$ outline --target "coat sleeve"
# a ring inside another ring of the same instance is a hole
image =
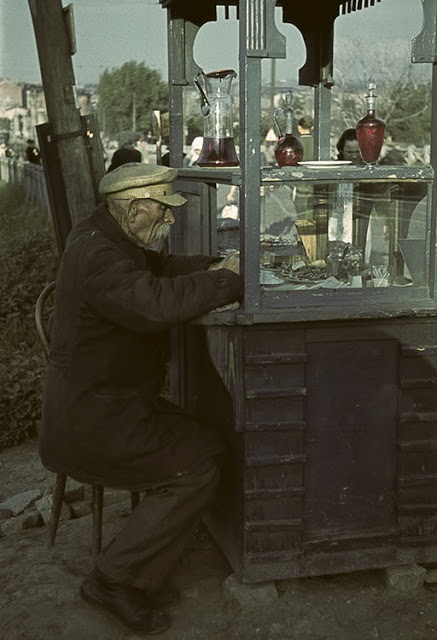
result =
[[[179,275],[187,275],[194,272],[206,270],[210,266],[223,259],[219,257],[196,255],[192,256],[166,255],[160,254],[153,251],[146,251],[147,257],[153,266],[154,273],[163,276],[167,276],[171,277]]]
[[[227,269],[220,269],[213,271],[196,271],[187,275],[172,277],[165,276],[157,277],[149,270],[139,269],[129,257],[113,245],[102,245],[91,252],[84,246],[83,253],[85,264],[85,300],[92,309],[114,323],[139,332],[160,331],[164,329],[200,316],[214,309],[238,300],[242,294],[242,282],[240,276]]]

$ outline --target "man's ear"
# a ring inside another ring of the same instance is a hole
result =
[[[127,214],[128,221],[131,223],[135,222],[135,221],[137,214],[137,208],[138,200],[133,200],[129,203],[128,207]]]

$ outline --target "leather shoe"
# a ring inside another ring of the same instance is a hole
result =
[[[80,588],[80,594],[84,600],[93,605],[101,607],[114,615],[128,627],[137,633],[154,634],[162,632],[170,626],[170,620],[166,613],[152,608],[151,604],[146,603],[144,596],[144,591],[131,586],[115,582],[110,579],[95,568],[83,581]]]

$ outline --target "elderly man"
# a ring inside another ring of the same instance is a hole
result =
[[[185,256],[163,255],[154,250],[174,222],[173,209],[187,202],[172,190],[177,169],[129,162],[103,177],[99,187],[106,200],[72,229],[59,269],[55,297],[55,310],[50,334],[51,356],[45,384],[40,435],[40,453],[43,464],[52,471],[65,473],[81,481],[134,491],[149,490],[128,518],[121,532],[97,558],[94,568],[81,585],[82,598],[112,612],[137,633],[156,633],[168,627],[170,621],[162,608],[176,599],[174,590],[165,583],[204,509],[212,499],[220,476],[219,467],[224,445],[216,431],[161,398],[168,329],[241,298],[242,286],[235,255],[223,260],[207,256]]]

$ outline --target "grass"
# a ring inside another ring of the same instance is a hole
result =
[[[35,330],[34,315],[35,304],[39,294],[45,285],[55,278],[58,261],[58,256],[52,223],[40,209],[27,203],[20,187],[0,181],[0,261],[2,265],[0,272],[0,387],[2,391],[0,398],[0,451],[34,435],[37,429],[40,415],[41,380],[45,367],[45,358]]]

